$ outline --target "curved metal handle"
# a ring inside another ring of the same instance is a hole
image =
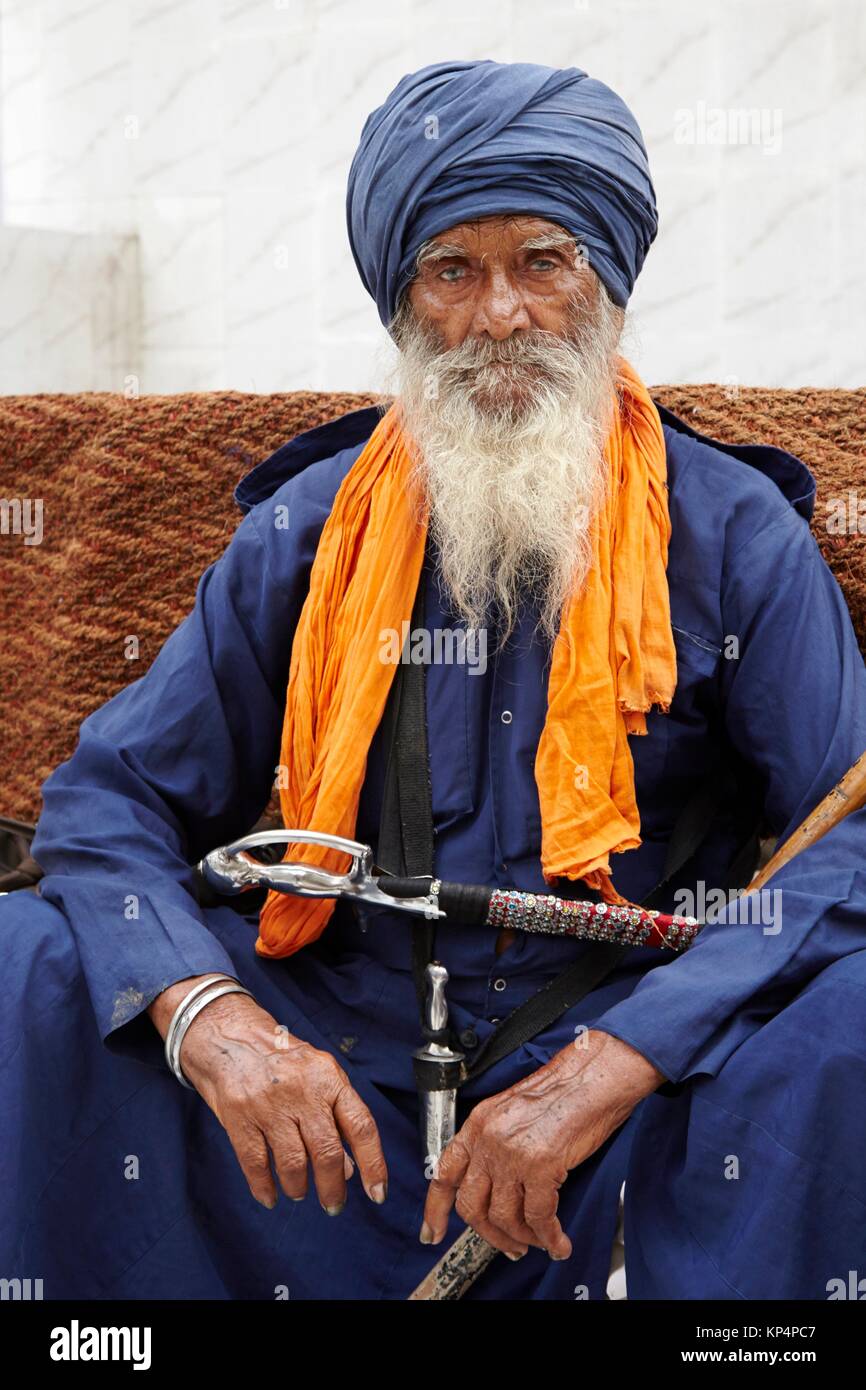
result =
[[[432,918],[444,917],[435,894],[409,899],[396,899],[381,891],[372,873],[373,857],[371,846],[325,832],[288,829],[256,832],[210,852],[200,861],[198,868],[207,883],[221,894],[231,896],[260,887],[300,896],[347,898],[366,906],[379,906],[395,911]],[[315,865],[290,861],[268,866],[253,858],[249,851],[275,843],[318,844],[351,856],[351,866],[344,874],[333,873]]]

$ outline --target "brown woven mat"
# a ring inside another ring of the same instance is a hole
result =
[[[27,546],[22,535],[0,534],[0,814],[35,821],[41,805],[39,786],[52,769],[73,752],[80,722],[126,684],[142,676],[163,642],[191,607],[200,574],[224,549],[241,517],[230,495],[239,478],[293,434],[375,399],[367,396],[294,393],[268,396],[229,392],[127,398],[109,393],[0,397],[0,498],[43,498],[43,543]],[[658,387],[656,397],[703,433],[737,442],[774,443],[800,456],[819,479],[815,534],[846,595],[862,647],[866,651],[866,535],[833,536],[826,531],[826,499],[858,488],[866,497],[866,391],[740,389],[734,399],[717,386]],[[125,638],[138,636],[140,659],[127,660]]]

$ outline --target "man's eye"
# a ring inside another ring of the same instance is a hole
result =
[[[451,283],[462,277],[465,272],[465,267],[459,266],[449,266],[442,270],[439,277]]]
[[[555,268],[557,263],[548,257],[535,257],[530,263],[532,267],[544,270]]]

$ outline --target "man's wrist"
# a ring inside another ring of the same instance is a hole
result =
[[[612,1034],[606,1033],[602,1030],[592,1030],[598,1038],[603,1040],[599,1047],[599,1056],[608,1064],[614,1066],[626,1081],[630,1083],[638,1100],[650,1094],[667,1081],[667,1077],[648,1059],[639,1050]]]
[[[557,1060],[579,1074],[590,1068],[593,1081],[602,1085],[608,1085],[624,1100],[629,1100],[636,1104],[668,1080],[664,1074],[638,1050],[618,1038],[599,1029],[587,1029],[557,1055]]]
[[[218,970],[185,978],[176,982],[157,995],[145,1010],[164,1041],[171,1020],[177,1008],[187,995],[199,984],[207,980],[216,981],[224,977]]]

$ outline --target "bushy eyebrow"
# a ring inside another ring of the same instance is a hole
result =
[[[523,250],[535,250],[544,251],[548,250],[569,249],[576,252],[577,248],[574,236],[564,231],[552,231],[526,239],[518,249]]]
[[[416,272],[428,265],[434,265],[446,259],[466,258],[470,255],[465,247],[452,243],[430,241],[421,247],[416,258]],[[529,251],[570,250],[576,254],[577,247],[574,237],[565,231],[552,230],[526,239],[517,249],[521,251]]]
[[[416,270],[420,270],[424,265],[437,263],[442,260],[452,258],[467,257],[468,253],[466,249],[455,244],[439,242],[428,242],[421,247],[416,258]]]

